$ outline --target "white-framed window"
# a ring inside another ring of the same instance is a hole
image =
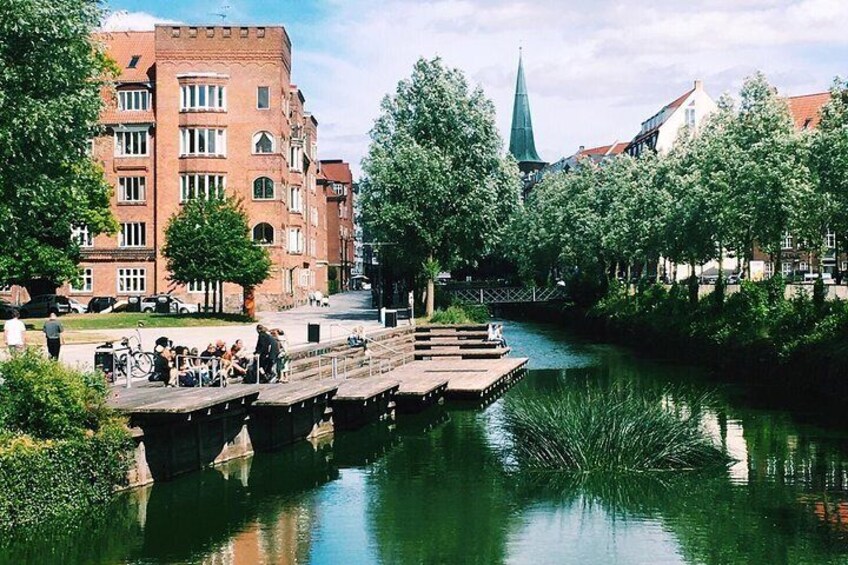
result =
[[[694,106],[685,109],[685,124],[689,129],[694,129],[696,124],[696,112]]]
[[[120,225],[119,242],[119,247],[146,247],[146,223],[142,222],[133,222],[131,223],[123,223]]]
[[[115,141],[115,151],[114,155],[117,157],[132,156],[148,156],[148,127],[134,128],[127,127],[115,131],[114,135]]]
[[[270,109],[270,87],[266,86],[259,86],[257,89],[257,109]]]
[[[262,222],[253,227],[253,241],[260,245],[272,245],[274,242],[274,229],[272,225]]]
[[[774,264],[771,262],[766,262],[764,268],[764,273],[766,278],[770,278],[773,276],[774,272]]]
[[[119,186],[118,201],[123,203],[140,202],[144,202],[146,197],[146,177],[119,177]]]
[[[187,292],[193,294],[205,294],[207,287],[206,282],[202,281],[191,281],[187,286]],[[208,285],[210,293],[216,291],[220,292],[221,288],[221,281],[213,281]]]
[[[146,292],[146,268],[117,268],[117,292],[120,294],[137,294]]]
[[[145,111],[149,109],[149,92],[146,90],[127,90],[118,92],[118,107],[120,111]]]
[[[840,270],[844,271],[848,270],[848,261],[842,261],[841,264]]]
[[[825,245],[827,249],[835,249],[836,245],[836,234],[833,232],[827,232],[825,239]]]
[[[77,226],[72,229],[72,239],[82,248],[89,248],[93,247],[93,236],[88,227],[86,226]]]
[[[792,274],[793,268],[793,266],[791,262],[786,262],[782,263],[782,273],[784,276]]]
[[[310,208],[310,220],[312,225],[317,227],[318,225],[318,209],[314,206]]]
[[[313,238],[310,238],[310,255],[313,257],[317,257],[317,245],[316,240],[313,236]]]
[[[317,161],[318,150],[318,146],[317,142],[312,142],[310,147],[311,157],[313,161]]]
[[[802,271],[809,271],[809,266],[807,262],[805,261],[800,261],[799,266],[799,270]]]
[[[786,232],[783,237],[783,240],[781,245],[782,249],[788,250],[793,249],[793,238],[790,232]]]
[[[206,199],[223,197],[226,187],[226,176],[217,174],[194,173],[180,174],[180,202],[185,202],[191,199],[200,197]]]
[[[295,269],[283,269],[283,292],[286,294],[292,294],[294,290],[294,275]]]
[[[288,252],[294,254],[302,254],[304,251],[304,237],[300,228],[289,228],[288,233]]]
[[[309,288],[310,278],[310,274],[309,270],[301,270],[299,277],[299,286],[302,288]]]
[[[302,191],[301,187],[297,186],[292,186],[290,189],[290,201],[289,206],[291,212],[302,213],[303,209],[303,204]]]
[[[344,183],[337,182],[333,182],[332,185],[333,190],[334,194],[339,195],[344,195],[346,194],[345,185]]]
[[[180,106],[180,111],[226,111],[226,87],[217,85],[181,85]]]
[[[310,190],[310,192],[314,194],[316,191],[316,178],[314,174],[310,173],[308,176],[307,180],[307,184]]]
[[[290,161],[289,165],[291,170],[298,172],[302,172],[302,147],[293,144],[290,148]]]
[[[274,153],[275,149],[275,142],[274,137],[269,131],[260,131],[253,136],[252,151],[255,154],[267,154]]]
[[[253,200],[273,200],[275,195],[274,181],[268,177],[259,177],[253,181]]]
[[[11,293],[11,289],[12,285],[10,284],[0,284],[0,294],[7,294]]]
[[[180,128],[180,156],[226,156],[226,129],[204,128]]]
[[[73,284],[70,285],[70,291],[76,293],[91,293],[93,288],[93,268],[83,268],[80,273],[79,280],[80,286],[78,287]]]

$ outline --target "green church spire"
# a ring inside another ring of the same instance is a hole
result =
[[[528,96],[524,74],[522,57],[520,50],[511,132],[509,150],[519,164],[528,163],[530,169],[538,168],[538,165],[534,166],[529,164],[544,164],[536,151]]]

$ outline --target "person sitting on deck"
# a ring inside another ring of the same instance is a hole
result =
[[[177,376],[177,371],[174,365],[174,353],[169,347],[165,346],[156,352],[154,359],[154,368],[153,373],[149,378],[150,381],[160,381],[164,383],[166,387],[172,387],[176,386]]]
[[[221,357],[222,369],[226,376],[231,378],[244,377],[247,372],[247,366],[249,363],[249,359],[245,358],[243,354],[243,348],[241,340],[237,340],[229,350]]]
[[[503,334],[503,325],[498,323],[495,327],[495,341],[502,347],[507,347],[507,344]]]
[[[486,341],[491,342],[496,342],[498,338],[497,337],[497,332],[495,324],[489,323],[487,326],[487,336]]]
[[[363,326],[359,325],[360,326],[355,327],[352,334],[348,338],[348,345],[351,347],[360,347],[367,350],[367,342],[365,337],[364,330]]]

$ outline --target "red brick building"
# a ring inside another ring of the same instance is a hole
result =
[[[188,26],[158,25],[153,32],[111,32],[97,35],[121,70],[113,88],[103,92],[107,105],[100,118],[105,130],[93,143],[94,157],[103,163],[107,180],[115,187],[111,206],[120,225],[119,234],[91,237],[84,228],[76,232],[82,247],[82,282],[78,288],[65,287],[59,290],[86,303],[91,296],[137,296],[168,292],[194,303],[202,302],[205,294],[203,284],[183,286],[171,282],[161,250],[168,221],[186,200],[225,192],[241,199],[249,216],[253,239],[268,247],[272,261],[271,276],[255,290],[258,309],[286,308],[305,302],[310,289],[327,292],[328,269],[327,202],[323,186],[319,186],[320,163],[317,158],[318,121],[305,110],[305,95],[291,83],[291,44],[284,27]],[[223,304],[232,311],[241,307],[243,290],[236,285],[223,284]]]
[[[355,259],[354,244],[353,179],[349,164],[341,160],[321,160],[321,167],[323,188],[326,196],[327,208],[327,257],[332,290],[348,290]]]

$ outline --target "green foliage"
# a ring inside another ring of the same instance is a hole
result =
[[[395,93],[383,100],[380,115],[373,126],[368,154],[363,162],[364,178],[360,185],[363,223],[374,240],[399,244],[380,248],[386,263],[393,265],[401,276],[417,276],[425,259],[435,259],[446,269],[473,263],[492,251],[499,243],[503,229],[519,198],[519,174],[514,160],[501,156],[503,145],[496,126],[494,107],[479,88],[471,90],[461,70],[448,68],[438,58],[431,60],[420,59],[414,66],[411,77],[399,82]]]
[[[255,287],[269,277],[271,264],[268,250],[254,242],[251,235],[247,215],[240,202],[228,195],[217,198],[194,198],[185,203],[179,212],[170,219],[165,234],[166,241],[162,251],[167,260],[167,266],[173,280],[181,284],[187,284],[193,281],[222,281],[235,283],[247,288]]]
[[[597,164],[588,159],[578,162],[572,170],[545,176],[510,225],[507,249],[525,279],[548,284],[558,274],[573,270],[605,280],[623,273],[645,275],[664,258],[678,264],[694,266],[723,258],[725,251],[734,251],[738,257],[751,260],[755,244],[776,257],[775,272],[780,272],[781,239],[788,231],[801,241],[822,242],[829,225],[839,226],[844,215],[845,225],[840,234],[848,233],[848,202],[845,198],[848,173],[848,101],[845,82],[836,81],[833,101],[824,112],[828,125],[814,139],[796,132],[786,103],[759,72],[744,81],[738,104],[727,95],[719,101],[717,110],[699,126],[698,136],[684,127],[673,149],[667,154],[644,153],[638,160],[623,155]],[[721,289],[713,302],[719,308],[723,302]],[[821,246],[811,245],[810,251],[817,252]]]
[[[34,526],[59,518],[70,517],[77,512],[95,510],[109,502],[116,486],[125,484],[133,447],[125,422],[105,406],[107,387],[101,374],[80,372],[45,359],[32,350],[0,364],[3,385],[0,389],[0,531]]]
[[[63,282],[78,277],[79,248],[71,235],[73,226],[86,225],[91,233],[113,232],[118,228],[110,211],[111,188],[105,180],[102,168],[88,156],[88,143],[95,135],[102,103],[101,88],[113,76],[114,66],[91,34],[99,24],[102,13],[99,3],[88,0],[18,0],[0,3],[0,159],[4,166],[0,170],[0,282],[24,284],[31,290],[50,291]]]
[[[489,313],[486,305],[470,304],[455,304],[443,309],[437,309],[428,321],[429,324],[444,325],[475,324],[486,323],[489,319]]]
[[[555,394],[531,392],[509,396],[505,405],[505,427],[511,436],[510,451],[520,468],[549,471],[573,471],[582,473],[667,471],[722,465],[728,462],[726,455],[702,431],[698,404],[690,406],[675,406],[666,401],[669,395],[658,398],[639,393],[633,386],[604,386],[586,383],[576,384]]]

